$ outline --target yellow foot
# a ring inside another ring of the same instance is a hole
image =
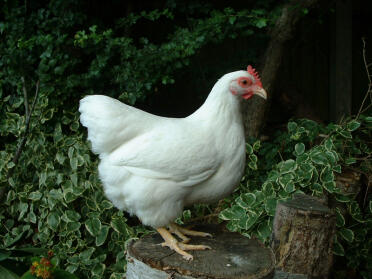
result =
[[[212,235],[208,233],[190,230],[179,226],[174,223],[171,223],[169,226],[170,232],[174,233],[175,234],[179,237],[181,238],[183,243],[187,243],[191,240],[186,235],[192,236],[211,237],[212,237]]]
[[[160,245],[164,246],[162,247],[166,246],[173,250],[179,254],[182,255],[185,260],[189,261],[193,260],[193,256],[185,251],[186,250],[200,250],[211,249],[211,247],[204,245],[191,245],[183,243],[178,242],[172,235],[169,231],[164,228],[158,228],[157,230],[163,238],[166,241]]]

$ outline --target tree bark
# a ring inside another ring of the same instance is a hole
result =
[[[265,247],[256,240],[247,238],[237,233],[223,231],[221,226],[217,225],[205,225],[198,226],[198,230],[208,232],[212,234],[213,238],[192,237],[190,244],[201,244],[208,245],[213,249],[202,251],[187,251],[193,254],[194,258],[192,262],[187,262],[178,254],[166,247],[162,247],[159,243],[164,242],[158,234],[148,235],[137,241],[130,244],[128,248],[126,279],[166,279],[170,278],[179,279],[218,279],[266,279],[273,278],[274,273],[275,261],[274,255],[271,249]]]
[[[284,52],[285,44],[293,37],[299,19],[304,15],[303,10],[313,8],[320,0],[293,0],[283,7],[281,15],[278,19],[270,34],[271,39],[265,53],[263,62],[260,73],[263,86],[268,94],[268,99],[266,102],[260,98],[256,97],[251,101],[244,104],[244,113],[246,137],[258,137],[261,126],[262,127],[267,109],[270,105],[273,90],[276,78]]]
[[[294,199],[290,201],[278,203],[274,220],[273,231],[273,238],[272,247],[276,256],[276,268],[283,272],[290,274],[306,275],[306,278],[328,278],[333,259],[333,254],[332,250],[336,219],[331,210],[318,200],[312,197],[304,195],[296,195]]]

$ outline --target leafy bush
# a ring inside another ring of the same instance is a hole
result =
[[[335,212],[337,221],[337,233],[334,240],[334,255],[345,256],[349,267],[360,272],[366,279],[371,274],[372,246],[372,240],[367,236],[372,234],[372,202],[368,194],[368,189],[349,191],[343,187],[337,178],[350,171],[365,175],[368,180],[372,171],[372,148],[370,142],[372,135],[372,117],[361,116],[357,119],[353,119],[340,125],[331,124],[325,127],[306,119],[288,122],[288,132],[280,132],[275,135],[273,141],[267,142],[256,142],[252,145],[247,144],[247,150],[249,161],[246,174],[239,189],[227,202],[231,206],[221,211],[219,215],[222,220],[228,221],[227,228],[233,231],[237,231],[248,236],[254,235],[263,241],[269,243],[272,231],[273,218],[277,202],[289,199],[296,193],[305,193],[326,199]]]

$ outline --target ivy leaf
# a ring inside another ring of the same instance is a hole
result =
[[[352,200],[349,196],[341,194],[335,194],[334,196],[337,201],[345,203],[350,202]]]
[[[257,164],[254,162],[250,161],[249,163],[248,161],[248,167],[253,170],[257,170]]]
[[[326,139],[326,140],[324,144],[325,148],[329,151],[333,150],[334,145],[333,144],[333,140],[330,138]]]
[[[284,189],[287,193],[291,193],[291,192],[295,191],[295,186],[293,182],[294,181],[290,181],[287,185],[285,185]]]
[[[324,189],[326,189],[329,193],[333,193],[337,191],[338,189],[336,187],[336,183],[333,181],[328,181],[330,182],[326,182],[322,184]]]
[[[103,210],[107,210],[112,208],[113,206],[113,205],[110,201],[106,200],[103,200],[100,205],[100,208]]]
[[[265,27],[267,24],[267,19],[265,18],[261,18],[257,20],[256,23],[256,27],[261,28]]]
[[[292,159],[290,159],[280,163],[280,165],[279,169],[282,174],[294,171],[297,167],[297,166],[296,162]]]
[[[334,176],[332,170],[331,172],[330,168],[326,167],[321,171],[320,177],[320,181],[324,183],[327,182],[332,182],[334,180]]]
[[[362,214],[359,206],[357,202],[355,201],[353,201],[349,206],[349,211],[354,220],[358,221],[358,222],[362,223],[364,222]]]
[[[352,230],[345,228],[341,228],[339,231],[339,233],[346,241],[351,242],[354,240],[354,234]]]
[[[257,141],[253,144],[253,150],[257,152],[257,150],[258,152],[261,146],[261,142],[259,140]]]
[[[253,147],[249,144],[247,142],[246,147],[246,153],[250,155],[251,154],[253,154]]]
[[[250,156],[249,154],[249,159],[254,163],[256,163],[258,160],[257,156],[255,154],[251,154]]]
[[[278,181],[280,185],[284,188],[287,187],[285,186],[291,182],[293,182],[294,176],[292,173],[287,173],[285,174],[281,176],[280,176]]]
[[[343,227],[345,224],[345,220],[339,209],[340,208],[336,208],[336,223],[337,227]]]
[[[350,131],[342,130],[337,132],[343,137],[347,139],[352,139],[352,136]]]
[[[107,238],[108,233],[109,229],[109,227],[105,225],[104,224],[101,228],[100,232],[99,230],[97,237],[96,235],[96,241],[95,239],[96,246],[100,246],[103,245]]]
[[[326,151],[325,154],[328,160],[329,161],[333,164],[336,163],[337,159],[334,153],[330,151]]]
[[[105,264],[101,263],[97,263],[93,268],[92,271],[92,275],[98,277],[98,278],[102,278],[102,276],[106,267]]]
[[[129,236],[130,234],[130,232],[128,226],[125,222],[123,218],[118,217],[114,217],[116,218],[113,218],[110,224],[113,229],[117,232],[124,235],[125,236]]]
[[[252,193],[245,193],[241,195],[241,198],[243,202],[248,206],[246,207],[251,207],[254,203],[256,200],[256,196]]]
[[[258,227],[257,231],[260,236],[264,239],[266,239],[270,237],[272,232],[272,226],[270,226],[269,222],[265,221],[267,222],[261,222]]]
[[[31,192],[28,197],[28,199],[29,199],[33,201],[37,201],[41,199],[42,195],[43,194],[39,191],[33,191],[35,192]]]
[[[70,178],[74,186],[78,186],[77,185],[78,178],[76,173],[72,173],[71,175],[70,173]]]
[[[323,153],[319,152],[312,152],[314,153],[310,154],[310,157],[313,162],[320,165],[324,165],[328,163],[327,157]]]
[[[72,232],[79,230],[80,226],[81,228],[81,223],[79,222],[69,222],[71,223],[67,223],[67,231],[71,233]]]
[[[63,165],[63,164],[65,160],[66,159],[64,155],[59,152],[57,152],[56,157],[57,162],[61,165]]]
[[[288,122],[287,126],[288,130],[291,134],[293,132],[297,129],[297,123],[293,122]]]
[[[352,121],[347,124],[347,129],[352,132],[353,131],[354,131],[360,127],[361,123],[355,120]]]
[[[70,165],[72,170],[75,171],[77,170],[78,161],[76,157],[72,158],[70,160]]]
[[[295,145],[295,149],[296,155],[300,155],[304,153],[305,149],[305,145],[302,143],[298,143]]]
[[[98,236],[99,233],[101,229],[101,221],[97,218],[90,218],[85,222],[85,226],[89,233],[93,236]]]
[[[258,216],[255,212],[251,212],[247,215],[246,215],[239,220],[238,225],[241,229],[248,230],[255,224],[258,218]]]
[[[78,212],[71,210],[67,210],[64,214],[65,217],[66,215],[66,222],[75,222],[80,221],[78,220],[82,217],[81,216]]]
[[[79,254],[79,258],[84,261],[86,261],[90,259],[95,250],[95,248],[91,247],[88,248]]]
[[[229,18],[229,22],[232,26],[236,20],[236,16],[230,16]]]
[[[268,175],[267,181],[268,179],[268,181],[277,182],[275,181],[279,178],[280,174],[279,172],[275,170],[271,170]]]
[[[344,256],[345,253],[344,250],[343,246],[339,243],[336,237],[335,237],[333,245],[333,253],[336,255],[340,256]]]
[[[341,173],[341,166],[340,165],[336,165],[332,167],[333,171],[338,172],[336,173]]]
[[[238,221],[233,220],[235,221],[231,221],[226,224],[226,227],[229,231],[234,232],[238,231],[239,229],[237,222]]]
[[[345,161],[345,164],[348,165],[350,165],[356,163],[356,159],[351,157],[349,159],[348,157]]]
[[[313,191],[317,192],[318,193],[322,193],[323,191],[323,187],[318,183],[314,183],[310,185],[310,189]]]
[[[265,205],[265,210],[269,216],[274,216],[275,214],[277,203],[277,199],[275,198],[270,198],[266,200]]]
[[[48,216],[47,218],[47,222],[50,228],[54,231],[56,231],[60,222],[60,218],[59,214],[55,212],[51,212]]]

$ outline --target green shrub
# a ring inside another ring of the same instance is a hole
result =
[[[335,212],[337,219],[337,232],[335,238],[333,253],[338,256],[346,257],[348,267],[359,271],[363,278],[369,278],[372,270],[371,262],[372,258],[372,241],[369,237],[372,233],[372,202],[367,189],[348,192],[336,183],[336,177],[349,170],[364,175],[368,180],[372,171],[372,147],[370,141],[372,137],[372,117],[361,116],[357,119],[350,120],[340,125],[331,124],[326,127],[305,119],[288,122],[288,132],[278,132],[271,141],[256,142],[252,145],[247,144],[249,162],[247,166],[246,175],[240,187],[226,203],[231,205],[218,214],[221,219],[228,221],[227,228],[233,231],[237,231],[248,236],[254,236],[269,244],[272,231],[272,224],[277,202],[289,199],[296,193],[305,193],[326,199]]]

